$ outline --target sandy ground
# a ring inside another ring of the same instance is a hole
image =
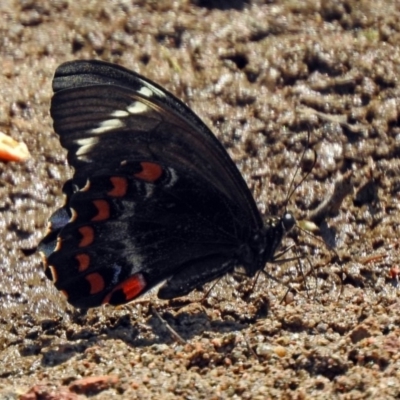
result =
[[[213,399],[400,398],[400,313],[398,296],[400,135],[399,119],[400,105],[400,4],[397,0],[289,1],[94,1],[5,1],[0,1],[0,130],[27,145],[33,157],[25,163],[0,163],[0,231],[2,236],[0,278],[0,399],[146,399]],[[159,301],[154,293],[122,308],[103,307],[86,312],[72,309],[44,276],[36,248],[52,212],[62,204],[61,185],[72,174],[49,117],[52,74],[61,62],[79,58],[97,58],[125,65],[166,87],[192,107],[219,137],[241,169],[263,213],[283,214],[293,175],[297,183],[310,165],[310,151],[303,162],[298,161],[308,142],[318,154],[318,161],[310,176],[291,196],[288,207],[299,220],[315,220],[320,228],[315,238],[297,229],[286,240],[284,246],[296,245],[282,257],[302,256],[299,261],[268,264],[266,270],[280,282],[262,276],[255,282],[237,273],[218,282],[204,301],[202,290],[171,302]],[[154,309],[186,340],[180,343],[159,320]],[[315,213],[315,209],[329,197],[328,213]],[[335,187],[349,195],[330,197]]]

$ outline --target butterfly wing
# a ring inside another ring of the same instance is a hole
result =
[[[164,280],[170,278],[158,294],[162,297],[171,298],[185,294],[195,287],[223,275],[237,263],[242,248],[256,231],[262,229],[262,221],[250,192],[237,168],[215,136],[189,108],[161,87],[122,67],[98,61],[75,61],[61,65],[57,70],[53,83],[55,94],[52,101],[51,114],[62,145],[68,150],[68,161],[75,169],[74,178],[65,185],[66,206],[57,211],[51,219],[52,228],[39,247],[45,256],[46,273],[67,296],[69,302],[77,307],[93,307],[103,303],[124,304]]]
[[[188,169],[208,180],[215,187],[241,206],[249,224],[260,226],[262,222],[253,198],[241,174],[220,142],[201,120],[182,102],[160,86],[133,72],[117,65],[95,60],[66,62],[57,69],[53,83],[54,96],[52,102],[51,112],[54,122],[54,129],[60,136],[61,144],[68,149],[68,161],[75,169],[75,179],[90,176],[101,165],[111,169],[123,160],[143,159],[161,161],[168,165]]]

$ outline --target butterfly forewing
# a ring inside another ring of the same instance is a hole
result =
[[[221,144],[201,120],[183,103],[161,87],[139,75],[120,66],[92,60],[93,61],[76,61],[63,64],[57,69],[53,83],[54,96],[52,101],[51,114],[54,120],[54,128],[60,136],[62,145],[69,150],[69,161],[76,169],[76,175],[90,175],[92,170],[98,168],[98,163],[120,163],[128,154],[130,160],[160,160],[171,166],[185,167],[206,178],[221,191],[225,192],[232,200],[236,201],[247,214],[247,223],[258,227],[262,227],[262,221],[251,194],[239,171]]]

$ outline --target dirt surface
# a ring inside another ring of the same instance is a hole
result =
[[[398,288],[399,225],[400,121],[400,4],[397,0],[297,1],[84,1],[0,1],[0,130],[27,145],[33,157],[25,163],[1,163],[0,200],[1,263],[0,288],[0,399],[136,399],[187,399],[344,398],[400,398],[400,316]],[[201,290],[170,302],[158,300],[155,293],[122,308],[103,307],[85,312],[71,308],[45,277],[35,248],[45,231],[49,215],[62,204],[61,186],[71,173],[49,116],[52,75],[60,62],[84,58],[95,58],[119,63],[154,80],[184,100],[211,127],[240,167],[263,213],[283,214],[293,176],[298,183],[312,163],[312,151],[299,161],[307,142],[318,154],[317,166],[291,197],[288,207],[299,220],[313,220],[319,227],[316,238],[296,228],[283,245],[296,245],[282,257],[301,256],[300,260],[269,264],[266,268],[279,282],[261,276],[256,282],[237,273],[218,282],[204,301]],[[182,344],[161,322],[154,309],[186,340]],[[329,205],[315,213],[325,199]]]

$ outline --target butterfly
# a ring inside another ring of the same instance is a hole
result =
[[[263,219],[241,174],[223,146],[197,115],[173,95],[155,83],[121,66],[96,60],[81,60],[64,63],[57,68],[53,82],[54,95],[51,104],[51,115],[62,146],[68,150],[68,162],[74,169],[74,175],[62,187],[67,202],[51,216],[48,232],[39,245],[45,268],[45,274],[66,297],[69,303],[78,308],[96,307],[105,304],[119,305],[129,302],[158,285],[158,298],[172,299],[183,295],[232,271],[240,265],[250,278],[265,268],[266,263],[271,261],[284,236],[295,224],[295,218],[288,211],[281,217],[270,217]]]

